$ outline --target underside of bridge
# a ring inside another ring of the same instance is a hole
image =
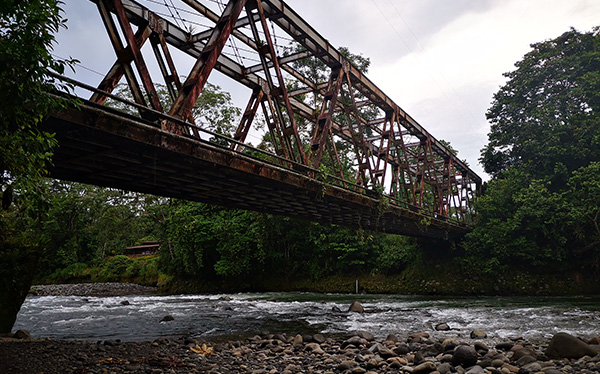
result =
[[[51,172],[54,177],[93,184],[253,210],[399,234],[444,238],[465,233],[472,218],[474,200],[480,191],[482,180],[467,165],[430,134],[373,83],[346,57],[281,0],[175,0],[165,2],[126,0],[91,0],[105,28],[116,58],[99,84],[70,82],[91,93],[89,97],[80,97],[82,105],[55,115],[45,122],[46,129],[56,133],[59,145]],[[214,134],[198,124],[207,122],[194,108],[213,71],[217,71],[248,92],[248,101],[231,134]],[[271,152],[253,148],[247,139],[259,118],[265,124],[261,140]],[[187,76],[180,75],[183,57],[194,65]],[[128,100],[114,94],[119,84],[128,87]],[[111,101],[117,100],[122,111],[106,108]],[[187,18],[168,16],[173,10],[185,12]],[[159,96],[158,83],[166,90],[166,99]]]
[[[88,104],[59,113],[45,121],[44,129],[55,133],[59,142],[50,171],[55,178],[134,191],[280,215],[300,217],[321,222],[398,234],[446,239],[467,233],[467,225],[449,223],[444,219],[426,218],[417,211],[396,206],[380,196],[368,196],[309,177],[304,170],[295,172],[254,157],[235,152],[189,136],[174,134],[105,107]]]

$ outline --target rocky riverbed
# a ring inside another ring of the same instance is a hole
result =
[[[157,291],[156,287],[143,286],[138,284],[130,283],[106,282],[104,283],[89,283],[67,284],[36,285],[32,286],[29,293],[36,296],[120,296],[142,294],[151,294]]]
[[[393,334],[384,339],[376,339],[369,333],[364,331],[336,338],[319,335],[292,336],[264,333],[245,340],[214,343],[187,338],[172,340],[160,338],[152,342],[138,343],[126,343],[110,340],[95,342],[41,339],[30,339],[25,331],[19,331],[16,338],[4,338],[0,340],[0,373],[102,373],[198,373],[221,374],[232,373],[261,374],[328,373],[360,374],[388,373],[433,374],[460,373],[527,374],[600,373],[599,337],[587,342],[566,334],[556,334],[550,341],[533,344],[517,337],[489,346],[477,338],[481,332],[476,332],[474,338],[466,339],[457,336],[438,340],[431,338],[428,333],[417,333],[399,341]]]

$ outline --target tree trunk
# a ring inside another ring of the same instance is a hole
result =
[[[36,271],[39,257],[36,252],[35,248],[19,246],[14,246],[6,242],[0,242],[0,334],[6,334],[10,333],[15,322],[19,311],[27,295]]]

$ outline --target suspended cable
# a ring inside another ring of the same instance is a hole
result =
[[[74,65],[78,66],[86,70],[101,76],[103,77],[106,75],[97,71],[87,67],[79,62],[75,62]],[[53,53],[51,53],[52,56],[59,59],[63,60],[67,60],[67,59],[63,57]]]
[[[183,26],[179,25],[179,23],[178,21],[173,14],[170,7],[169,6],[166,1],[167,0],[163,0],[164,2],[165,7],[167,8],[170,14],[172,19],[174,20],[178,27],[183,28],[184,28]]]

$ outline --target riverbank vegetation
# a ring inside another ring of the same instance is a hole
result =
[[[461,242],[435,242],[335,226],[299,219],[224,208],[204,204],[59,181],[44,179],[44,166],[52,156],[53,137],[36,129],[46,112],[68,105],[50,94],[58,84],[50,74],[72,66],[73,61],[58,61],[50,55],[55,31],[66,24],[60,14],[59,1],[41,0],[21,4],[2,16],[2,66],[14,67],[1,72],[0,144],[2,208],[0,212],[0,296],[0,332],[10,328],[33,275],[38,282],[87,281],[130,281],[161,286],[164,291],[280,290],[353,291],[356,278],[365,292],[452,293],[598,293],[600,268],[600,36],[598,28],[589,32],[569,31],[555,39],[533,44],[530,52],[516,64],[516,70],[506,74],[507,82],[496,94],[487,115],[492,127],[480,160],[493,179],[486,183],[476,208],[478,213],[472,232]],[[217,86],[208,85],[196,105],[197,120],[218,134],[231,135],[240,112]],[[151,239],[163,243],[158,256],[133,259],[123,256],[123,248]],[[316,80],[321,79],[324,67],[315,60],[295,62]],[[365,73],[369,66],[369,59],[340,50]],[[301,136],[310,138],[310,124],[299,121]],[[258,147],[268,150],[273,148],[267,135]]]
[[[223,208],[195,202],[161,198],[56,181],[48,182],[53,192],[49,218],[43,230],[50,240],[42,267],[43,280],[114,280],[117,273],[121,280],[159,283],[165,292],[178,292],[260,290],[298,290],[332,292],[353,292],[357,278],[362,291],[441,294],[546,294],[597,293],[600,266],[600,101],[600,35],[596,29],[585,33],[571,30],[554,39],[532,45],[532,51],[516,64],[516,70],[506,74],[507,82],[497,93],[486,116],[492,125],[488,144],[483,148],[480,160],[492,178],[484,187],[476,208],[478,213],[472,232],[458,242],[436,242],[322,224],[306,220]],[[121,254],[122,248],[148,239],[161,241],[162,247],[158,256],[147,260],[126,260]],[[230,98],[213,86],[210,97],[217,97],[225,113],[232,113]],[[90,267],[78,277],[63,269],[82,269],[85,262]],[[218,131],[225,134],[233,130],[221,124]],[[360,64],[366,71],[369,61],[363,59]]]

